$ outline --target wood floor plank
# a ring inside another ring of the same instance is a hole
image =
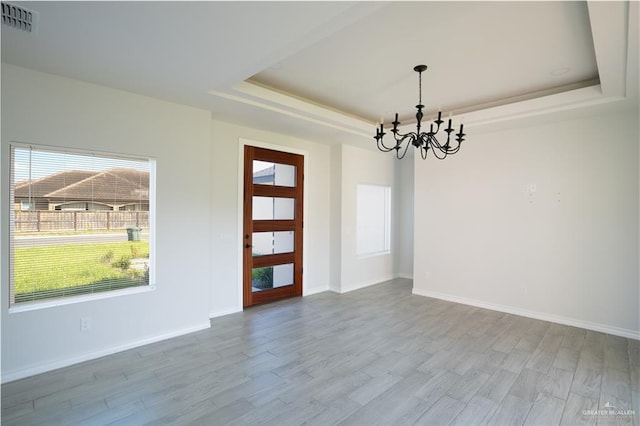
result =
[[[171,419],[171,424],[219,424],[223,425],[227,424],[236,418],[245,414],[245,413],[253,408],[249,402],[243,398],[218,408],[212,409],[206,406],[199,410],[197,406],[194,410],[180,416],[175,419]],[[200,411],[205,411],[201,415]],[[155,421],[154,425],[158,423]]]
[[[452,398],[465,403],[468,403],[489,378],[488,374],[476,369],[472,369],[466,372],[448,391],[447,395]]]
[[[604,368],[611,368],[628,372],[630,363],[629,360],[629,355],[627,341],[628,339],[617,336],[607,335],[605,339],[604,350]]]
[[[446,425],[452,422],[455,417],[462,411],[465,406],[464,403],[455,399],[445,395],[430,408],[416,421],[415,425]]]
[[[598,424],[607,425],[633,425],[634,419],[637,421],[637,416],[633,412],[629,413],[629,411],[634,409],[629,374],[626,372],[612,368],[605,368],[602,381],[599,404],[600,410],[604,407],[614,407],[606,409],[617,413],[613,415],[598,416]]]
[[[516,348],[505,359],[500,367],[507,370],[519,374],[523,369],[532,355],[532,353],[525,350]]]
[[[509,394],[513,395],[526,400],[533,402],[541,391],[542,391],[546,382],[546,375],[536,371],[527,369],[524,369],[518,377],[510,389]]]
[[[597,416],[592,413],[598,410],[598,403],[597,399],[592,399],[573,393],[571,393],[568,398],[561,421],[561,425],[586,425],[595,426],[597,422]]]
[[[528,414],[533,402],[508,394],[499,405],[488,423],[489,425],[502,426],[518,426],[523,424]]]
[[[457,382],[462,378],[457,374],[447,370],[443,370],[427,379],[427,375],[422,382],[414,394],[414,395],[431,404],[433,404],[448,392],[453,386]]]
[[[479,390],[477,394],[479,396],[492,400],[497,403],[503,400],[503,399],[509,391],[518,377],[517,374],[505,369],[498,369],[484,384]]]
[[[557,425],[560,423],[563,412],[565,401],[542,393],[539,393],[530,410],[524,423],[525,426],[532,426],[543,425],[550,426]]]
[[[574,327],[570,327],[566,335],[565,335],[561,344],[561,348],[566,348],[573,349],[580,352],[583,347],[585,341],[586,335],[586,330]]]
[[[548,395],[565,400],[567,399],[574,375],[570,372],[562,369],[552,367],[546,375],[542,389],[542,391]]]
[[[348,399],[338,399],[327,408],[316,415],[308,419],[304,424],[306,426],[319,426],[334,425],[339,423],[361,408],[361,405]]]
[[[390,374],[383,375],[374,377],[353,391],[347,397],[363,406],[369,403],[373,399],[403,379],[403,377]]]
[[[477,361],[473,368],[477,369],[486,373],[492,376],[496,371],[500,370],[508,355],[502,352],[494,350],[490,348],[485,351],[477,357]]]
[[[558,368],[571,372],[575,372],[580,354],[580,351],[576,349],[570,348],[561,347],[556,354],[552,366]]]
[[[413,376],[403,379],[373,399],[368,403],[344,420],[341,424],[359,425],[372,424],[390,424],[407,413],[412,413],[414,409],[424,403],[424,400],[414,395],[428,379],[428,375],[421,372],[417,372]]]
[[[459,413],[451,424],[451,426],[477,426],[486,425],[499,404],[494,401],[480,396],[474,396],[469,402],[463,410]]]
[[[586,368],[578,367],[574,375],[571,387],[571,392],[582,396],[588,398],[595,400],[599,400],[600,391],[602,380],[602,374],[600,370],[594,370]]]
[[[547,351],[543,349],[538,348],[529,359],[528,363],[526,364],[526,368],[539,372],[543,374],[546,374],[554,361],[556,353]]]

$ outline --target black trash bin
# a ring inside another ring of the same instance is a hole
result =
[[[127,231],[128,241],[140,241],[140,234],[141,228],[137,227],[129,227],[131,228],[127,228]]]

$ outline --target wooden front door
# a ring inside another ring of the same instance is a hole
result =
[[[303,190],[304,156],[249,146],[245,146],[244,155],[243,292],[243,303],[244,307],[302,295]]]

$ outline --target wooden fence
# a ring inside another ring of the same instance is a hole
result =
[[[125,229],[131,227],[149,228],[149,211],[14,211],[14,232],[80,231],[91,230],[112,230]]]

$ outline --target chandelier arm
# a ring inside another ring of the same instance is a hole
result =
[[[404,135],[399,139],[398,140],[398,145],[400,145],[406,143],[406,147],[413,145],[415,140],[416,140],[416,135],[413,131]]]
[[[415,134],[412,132],[409,133],[404,135],[398,141],[397,145],[401,150],[403,142],[405,144],[404,149],[402,155],[398,157],[399,153],[399,151],[398,150],[397,157],[400,159],[404,158],[405,155],[411,145],[413,145],[413,141],[415,140]]]
[[[387,147],[382,140],[382,138],[381,138],[377,140],[377,146],[380,151],[387,153],[395,149],[395,146],[391,147]]]
[[[428,134],[426,135],[427,139],[428,142],[434,147],[440,150],[442,150],[442,146],[437,139],[434,132],[433,134]]]
[[[383,132],[383,128],[381,123],[381,128],[376,130],[376,135],[374,138],[376,141],[378,149],[383,152],[389,152],[395,149],[395,145],[391,147],[386,146],[384,143],[383,138],[386,133]]]
[[[426,160],[428,152],[428,145],[424,145],[426,146],[420,146],[419,150],[420,152],[421,158],[424,160]]]
[[[439,159],[442,160],[446,158],[448,154],[447,152],[440,149],[432,149],[434,156]]]
[[[445,154],[445,157],[448,152],[444,147],[444,146],[440,144],[435,135],[431,134],[426,136],[428,137],[427,141],[431,146],[434,152],[434,155],[439,158],[437,155],[436,151],[438,151]]]
[[[461,144],[459,141],[457,145],[458,146],[452,147],[448,150],[448,154],[454,154],[458,152],[461,146]]]
[[[429,145],[430,145],[433,152],[433,155],[437,158],[441,160],[445,159],[446,157],[449,153],[439,142],[435,136],[431,135],[430,134],[428,141]]]
[[[409,142],[404,146],[404,150],[402,150],[401,143],[398,143],[397,147],[396,156],[399,159],[403,159],[405,156],[411,143]],[[402,154],[399,153],[402,151]]]
[[[438,148],[439,151],[445,154],[445,157],[450,154],[454,154],[458,152],[460,148],[460,142],[458,142],[457,146],[453,147],[451,147],[450,143],[449,138],[447,138],[447,142],[445,145],[441,145],[438,140],[434,137],[433,139],[434,143],[433,145]]]
[[[395,136],[396,141],[396,145],[392,148],[396,151],[396,157],[398,160],[402,160],[407,153],[407,147],[409,146],[409,142],[404,148],[404,151],[402,145],[407,138],[411,136],[410,134],[408,135],[404,135],[399,139]]]
[[[439,156],[434,154],[436,158],[438,158],[440,160],[444,160],[448,155],[448,153],[442,153],[442,156]]]
[[[401,141],[408,136],[412,135],[413,133],[414,132],[405,133],[407,134],[402,134],[398,132],[397,131],[394,135],[394,137],[396,140],[397,141]]]

